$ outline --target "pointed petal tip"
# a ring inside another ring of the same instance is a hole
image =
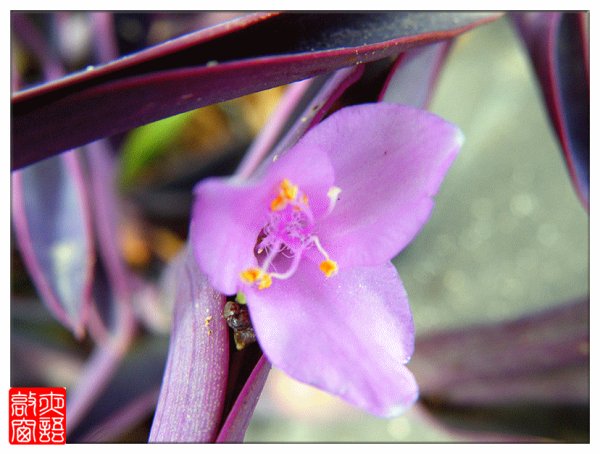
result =
[[[399,405],[391,407],[385,413],[381,415],[376,415],[383,418],[390,419],[399,417],[403,415],[415,404],[418,399],[418,393],[410,402],[408,405],[404,404],[405,405]]]
[[[398,380],[395,382],[390,382],[388,393],[389,398],[385,401],[367,401],[367,405],[356,404],[361,408],[367,412],[377,417],[389,419],[401,416],[413,406],[417,401],[419,397],[419,387],[413,374],[407,367],[401,365],[398,375]]]
[[[460,128],[456,127],[455,138],[455,142],[456,146],[460,149],[464,144],[466,140],[466,138],[464,134]]]

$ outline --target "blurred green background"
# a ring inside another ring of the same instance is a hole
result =
[[[440,190],[432,217],[419,236],[395,261],[410,298],[418,336],[446,328],[467,326],[475,323],[505,320],[570,301],[589,293],[589,237],[588,216],[575,195],[530,65],[519,39],[506,18],[466,33],[457,39],[442,73],[430,110],[458,125],[466,136],[466,142]],[[279,371],[272,371],[246,436],[246,441],[363,441],[416,442],[465,440],[455,433],[450,433],[438,426],[417,406],[400,418],[388,420],[371,417],[316,389],[297,383]]]

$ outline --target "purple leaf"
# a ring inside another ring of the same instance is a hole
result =
[[[384,58],[415,46],[450,38],[481,24],[498,18],[499,14],[455,12],[391,12],[387,13],[345,13],[327,14],[305,13],[255,14],[215,27],[181,37],[103,66],[16,94],[12,104],[13,168],[19,168],[61,151],[153,121],[206,105],[310,77],[344,67]]]
[[[562,147],[564,156],[573,184],[582,203],[589,211],[589,153],[590,149],[589,108],[589,60],[587,23],[588,15],[582,12],[575,13],[542,12],[544,13],[513,13],[512,18],[518,29],[529,52],[544,95],[549,114]]]
[[[421,388],[422,396],[456,405],[483,405],[537,402],[541,404],[558,403],[566,404],[587,403],[589,399],[589,301],[585,300],[577,303],[563,306],[516,320],[436,333],[417,339],[412,366]]]
[[[78,373],[82,366],[83,359],[79,344],[73,341],[68,332],[58,325],[51,314],[47,311],[45,306],[41,305],[38,298],[23,298],[16,295],[11,295],[10,357],[10,380],[12,386],[52,386],[56,384],[65,385]],[[12,273],[16,274],[20,271],[12,269]]]
[[[314,81],[314,79],[308,79],[290,85],[282,99],[279,103],[276,110],[253,141],[251,145],[246,152],[244,158],[236,170],[236,174],[243,178],[251,175],[265,158],[274,146],[278,137],[283,133],[287,122],[299,103],[306,94]]]
[[[242,442],[254,411],[270,370],[270,364],[263,355],[261,357],[245,384],[237,398],[222,427],[216,440],[223,443]]]
[[[172,266],[178,267],[179,283],[175,298],[174,316],[170,341],[168,357],[159,399],[149,439],[150,442],[213,442],[218,434],[227,384],[229,353],[229,337],[228,328],[222,314],[224,299],[222,295],[211,289],[206,278],[199,270],[191,252],[186,249]]]
[[[359,79],[364,70],[364,64],[339,70],[327,77],[321,76],[324,80],[313,79],[299,82],[291,86],[288,93],[280,104],[279,108],[269,120],[248,151],[244,160],[236,171],[236,175],[244,178],[249,176],[260,164],[268,153],[272,151],[273,159],[296,143],[305,132],[322,118],[330,107],[342,94],[351,85]],[[302,106],[307,95],[312,97],[302,112],[297,112]],[[275,142],[278,137],[282,139],[275,146]],[[313,93],[316,88],[318,90],[315,96]],[[291,124],[295,117],[297,113],[297,119]]]
[[[55,317],[78,337],[83,336],[87,311],[91,300],[94,260],[92,222],[88,204],[86,189],[78,155],[73,151],[59,157],[51,158],[12,174],[12,210],[15,234],[22,256],[34,283],[44,302]]]
[[[15,172],[12,176],[12,208],[15,233],[26,266],[44,302],[58,320],[73,331],[77,337],[83,336],[86,319],[91,300],[94,260],[95,262],[92,226],[92,214],[89,210],[87,188],[78,152],[74,150],[59,157],[46,160],[21,172]],[[49,79],[60,77],[63,73],[61,64],[37,30],[22,14],[14,13],[11,17],[11,23],[17,35],[40,62],[45,77]]]
[[[125,264],[120,252],[118,230],[120,209],[116,192],[115,161],[109,150],[107,142],[101,140],[89,144],[86,148],[86,156],[89,168],[91,194],[94,201],[91,207],[93,212],[99,248],[99,254],[102,259],[112,291],[116,299],[117,304],[130,304],[129,300],[132,286],[130,273]]]
[[[141,337],[127,353],[114,372],[105,388],[95,401],[85,416],[69,438],[68,442],[99,442],[116,441],[117,437],[152,415],[157,403],[160,386],[167,355],[168,344],[165,337]]]
[[[451,40],[442,42],[428,45],[409,50],[399,56],[380,95],[380,101],[409,105],[425,109],[429,103],[443,63],[449,51]]]
[[[141,395],[137,394],[131,399],[130,399],[120,408],[114,411],[107,419],[103,421],[91,430],[77,439],[78,442],[87,443],[109,443],[113,442],[125,434],[136,425],[140,423],[151,414],[155,408],[159,393],[159,388],[158,387]],[[69,443],[73,442],[69,439]]]
[[[323,85],[318,92],[307,106],[304,111],[290,128],[282,139],[274,149],[273,153],[274,157],[282,154],[295,144],[308,129],[318,123],[337,99],[353,84],[360,78],[364,71],[364,65],[359,65],[354,67],[341,69],[332,74]]]

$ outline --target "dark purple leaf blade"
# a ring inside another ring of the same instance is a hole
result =
[[[199,270],[192,253],[187,248],[172,265],[174,274],[179,277],[174,306],[174,314],[167,362],[159,399],[149,439],[150,442],[207,442],[214,441],[218,433],[226,393],[229,357],[229,335],[228,328],[222,314],[224,298],[210,287],[206,278]]]
[[[565,160],[574,186],[583,205],[589,210],[589,151],[590,147],[589,78],[589,59],[587,25],[588,17],[586,13],[572,13],[543,12],[539,13],[513,13],[512,17],[521,35],[529,53],[544,95],[549,114],[562,147]]]
[[[415,353],[410,365],[421,389],[420,402],[443,422],[460,430],[498,431],[506,433],[569,440],[585,440],[589,435],[589,388],[589,298],[573,303],[567,304],[515,320],[435,333],[417,339]]]
[[[415,351],[411,366],[419,382],[422,395],[436,396],[450,402],[464,404],[484,404],[528,400],[542,402],[587,402],[589,392],[585,383],[589,358],[589,329],[588,299],[512,321],[436,333],[417,339]],[[580,374],[579,379],[572,374],[571,367]],[[559,380],[569,376],[570,380]]]
[[[399,56],[395,65],[391,72],[380,97],[380,101],[410,105],[421,108],[426,108],[430,101],[442,66],[451,45],[451,40],[410,49]]]
[[[87,191],[78,155],[74,150],[58,157],[51,158],[12,174],[12,206],[14,231],[24,262],[43,301],[56,318],[78,337],[83,336],[87,313],[91,298],[95,257],[91,216]]]
[[[361,77],[364,71],[364,65],[360,65],[355,67],[341,69],[331,74],[324,83],[286,133],[273,149],[273,159],[278,156],[284,153],[295,144],[308,129],[318,123],[325,115],[334,102],[353,84]]]
[[[163,337],[145,337],[138,340],[130,350],[119,365],[106,387],[69,438],[68,442],[114,442],[130,428],[150,416],[156,407],[165,362],[167,357],[168,341]]]
[[[361,63],[386,57],[415,46],[446,39],[497,18],[499,14],[456,12],[391,12],[387,13],[291,13],[251,15],[231,22],[182,37],[103,66],[65,78],[59,81],[16,94],[12,104],[12,168],[18,168],[69,148],[121,132],[146,123],[196,108]]]

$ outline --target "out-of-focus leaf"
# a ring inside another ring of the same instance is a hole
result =
[[[78,342],[70,336],[68,331],[56,322],[45,306],[40,304],[39,299],[35,297],[27,298],[11,295],[10,352],[10,386],[70,386],[81,369],[86,351],[85,345]]]
[[[589,413],[589,299],[587,299],[512,321],[453,330],[417,338],[415,352],[410,364],[420,386],[421,402],[432,411],[463,429],[497,430],[543,437],[557,437],[561,439],[585,438],[586,418]],[[571,418],[568,423],[559,418]]]
[[[585,300],[513,321],[466,328],[454,331],[436,333],[417,339],[414,356],[410,366],[418,380],[422,394],[457,404],[481,404],[523,402],[540,402],[583,403],[588,401],[589,393],[587,382],[589,359],[589,301]]]
[[[174,314],[167,362],[159,399],[150,435],[149,442],[205,442],[214,441],[218,433],[226,393],[229,356],[229,347],[228,328],[222,314],[224,298],[209,286],[207,278],[200,272],[190,249],[186,248],[182,253],[170,266],[175,267],[180,277],[175,297]]]
[[[380,95],[380,101],[410,105],[421,108],[426,108],[430,101],[441,67],[451,45],[451,40],[433,44],[409,50],[399,56]]]
[[[116,171],[115,160],[111,153],[107,142],[102,140],[91,143],[86,148],[86,158],[89,170],[90,188],[94,202],[91,207],[93,211],[99,249],[99,254],[102,259],[112,291],[118,301],[124,301],[130,297],[131,277],[122,257],[119,242],[118,227],[120,223],[120,208],[116,192]]]
[[[48,159],[12,174],[12,210],[15,236],[25,264],[40,295],[52,314],[78,337],[83,336],[86,316],[91,297],[95,256],[93,242],[92,222],[88,198],[78,155],[73,151],[63,155]]]
[[[63,150],[199,107],[332,71],[339,68],[381,59],[412,47],[449,38],[481,24],[498,18],[499,14],[459,12],[388,12],[384,13],[259,13],[181,37],[103,66],[93,69],[14,95],[12,104],[13,168],[19,168]]]
[[[590,150],[589,75],[589,39],[587,29],[588,14],[583,12],[573,13],[541,12],[539,13],[513,13],[512,18],[518,29],[528,50],[545,98],[547,108],[563,150],[565,160],[572,180],[578,195],[584,206],[589,210],[589,154]]]
[[[123,145],[121,157],[121,174],[120,176],[121,184],[126,185],[130,184],[146,166],[162,155],[170,150],[170,146],[178,136],[187,122],[193,114],[193,112],[186,112],[181,114],[166,118],[140,127],[131,132],[127,137]]]
[[[167,354],[168,342],[165,337],[155,337],[138,339],[121,363],[105,389],[78,427],[69,438],[69,442],[79,441],[92,442],[113,442],[135,424],[150,416],[155,408]],[[144,442],[148,439],[146,433],[146,438],[137,442]]]

